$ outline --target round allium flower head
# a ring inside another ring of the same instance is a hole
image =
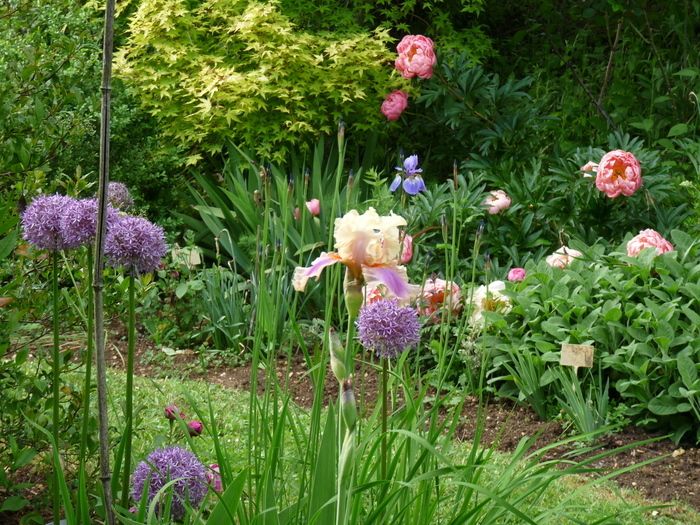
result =
[[[597,167],[597,173],[595,182],[598,189],[603,192],[610,198],[616,198],[621,194],[627,196],[633,195],[642,185],[641,168],[640,163],[632,153],[621,150],[613,150],[604,155]]]
[[[638,235],[632,238],[627,244],[627,252],[628,256],[633,257],[637,256],[644,248],[655,248],[657,255],[661,255],[674,249],[673,245],[663,237],[656,231],[652,229],[646,229],[641,231]]]
[[[148,494],[149,504],[163,486],[172,481],[177,480],[171,487],[173,492],[171,514],[174,519],[181,519],[185,513],[185,503],[194,508],[198,507],[208,490],[208,482],[206,469],[193,453],[180,447],[168,447],[155,450],[149,455],[146,460],[139,463],[133,473],[132,480],[132,496],[135,501],[139,502],[145,489]],[[161,512],[164,505],[159,505],[157,510]],[[163,498],[163,504],[166,500],[167,494]]]
[[[120,210],[127,210],[133,206],[133,200],[127,187],[125,184],[118,182],[110,182],[108,186],[107,199],[110,205]]]
[[[64,212],[60,220],[60,225],[66,248],[75,248],[90,243],[94,238],[96,234],[96,229],[98,204],[95,198],[88,199],[74,200],[71,204]],[[106,219],[108,230],[117,219],[117,212],[112,208],[108,206]]]
[[[383,299],[366,305],[361,308],[356,324],[358,329],[358,336],[361,343],[366,349],[375,351],[379,356],[389,358],[395,357],[408,348],[417,346],[420,340],[420,325],[416,311],[412,307],[401,307],[396,299]]]
[[[167,246],[164,239],[164,232],[162,228],[143,218],[131,216],[121,216],[110,226],[105,243],[105,254],[110,265],[114,267],[123,266],[130,272],[135,272],[140,274],[150,272],[158,268],[162,258],[167,252]]]
[[[23,232],[23,238],[40,249],[55,251],[64,249],[68,247],[64,238],[61,226],[61,217],[74,203],[75,199],[57,194],[49,196],[40,196],[34,199],[24,211],[21,216],[21,221]]]

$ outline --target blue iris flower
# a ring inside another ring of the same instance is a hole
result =
[[[404,160],[403,166],[397,166],[396,169],[398,172],[390,187],[391,192],[396,191],[403,180],[403,190],[410,195],[415,195],[427,189],[421,175],[422,169],[418,168],[418,155],[411,155]]]

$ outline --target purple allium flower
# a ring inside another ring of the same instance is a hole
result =
[[[185,501],[193,508],[198,507],[208,490],[207,472],[204,466],[193,453],[185,449],[175,446],[155,450],[143,461],[138,464],[132,475],[132,496],[135,502],[139,502],[148,482],[148,502],[151,503],[153,499],[161,488],[170,481],[178,480],[172,485],[172,497],[171,514],[173,518],[178,519],[183,518],[185,511]],[[160,513],[168,496],[167,492],[158,508]]]
[[[133,206],[133,200],[127,187],[125,184],[118,182],[110,182],[108,186],[107,198],[110,205],[120,210],[127,210]]]
[[[395,357],[408,348],[417,346],[420,339],[420,325],[416,310],[410,307],[401,307],[396,299],[381,299],[375,302],[363,306],[356,322],[358,330],[358,336],[361,343],[366,349],[373,350],[380,356],[389,358]]]
[[[418,167],[418,155],[411,155],[404,160],[403,166],[397,166],[396,169],[398,172],[390,187],[390,191],[392,192],[396,191],[401,183],[403,173],[403,190],[410,195],[415,195],[421,191],[425,191],[426,187],[420,173],[422,173],[422,169]]]
[[[65,210],[60,220],[60,225],[66,248],[75,248],[90,243],[94,238],[96,234],[96,229],[98,204],[96,198],[76,200]],[[118,218],[117,212],[112,208],[108,206],[106,220],[108,229]]]
[[[120,216],[110,227],[106,237],[105,246],[105,254],[110,265],[114,267],[125,266],[127,271],[141,274],[151,272],[158,267],[163,256],[167,253],[168,249],[164,239],[164,232],[162,228],[143,218],[131,216]]]
[[[49,196],[39,196],[32,201],[22,214],[21,219],[24,239],[39,248],[54,251],[61,250],[67,247],[61,227],[61,217],[74,203],[75,199],[57,194]]]

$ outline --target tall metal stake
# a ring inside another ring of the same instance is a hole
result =
[[[103,488],[106,524],[115,525],[111,487],[110,455],[107,408],[107,391],[104,330],[103,289],[104,242],[106,231],[107,191],[109,180],[110,103],[113,50],[113,28],[115,5],[115,0],[107,0],[105,14],[103,49],[102,94],[100,140],[98,200],[98,213],[96,233],[93,279],[95,323],[96,361],[99,422],[100,476]]]

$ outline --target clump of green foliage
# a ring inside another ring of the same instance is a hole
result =
[[[698,243],[688,234],[675,230],[670,233],[675,250],[656,257],[654,249],[644,251],[637,257],[626,257],[624,245],[606,255],[601,244],[584,249],[584,260],[577,260],[564,270],[547,266],[545,262],[526,265],[528,275],[524,282],[508,286],[508,291],[513,307],[509,312],[486,312],[491,324],[482,337],[482,347],[491,351],[490,375],[493,389],[501,395],[518,397],[534,404],[541,415],[551,414],[557,408],[553,405],[558,389],[559,350],[561,343],[591,344],[595,346],[595,364],[601,374],[596,390],[600,392],[606,380],[610,381],[610,394],[612,401],[625,407],[625,415],[642,425],[674,431],[677,440],[684,436],[700,442],[700,376],[697,364],[700,360],[700,317],[697,312],[700,299],[700,266],[697,261]]]
[[[229,140],[252,147],[261,157],[282,160],[291,145],[302,145],[308,137],[331,132],[342,117],[356,130],[374,130],[381,121],[379,106],[383,98],[400,80],[392,73],[388,31],[382,29],[346,34],[313,34],[297,30],[275,3],[207,1],[194,7],[181,0],[149,0],[141,3],[130,19],[128,41],[117,56],[117,73],[133,86],[145,108],[160,121],[164,136],[189,149],[188,163],[197,163],[204,153],[218,153]]]

